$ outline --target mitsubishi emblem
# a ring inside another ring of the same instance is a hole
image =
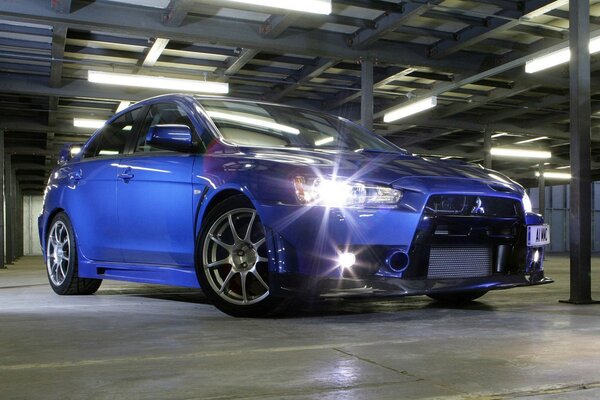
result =
[[[485,210],[482,205],[482,201],[480,197],[477,197],[475,201],[475,205],[471,211],[471,215],[472,214],[478,215],[485,214]]]

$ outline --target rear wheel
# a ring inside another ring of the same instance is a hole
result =
[[[240,317],[257,317],[271,315],[281,311],[285,308],[288,299],[274,296],[271,292],[269,282],[268,253],[265,230],[256,211],[248,199],[243,196],[236,196],[227,199],[217,205],[207,216],[200,236],[197,254],[197,273],[200,284],[206,295],[217,308],[230,315]]]
[[[451,304],[463,304],[468,303],[477,299],[481,297],[487,293],[487,291],[469,291],[467,292],[448,293],[440,294],[429,294],[428,297],[440,302]]]
[[[98,279],[82,278],[78,278],[78,262],[75,236],[70,222],[66,214],[62,212],[55,216],[50,226],[46,240],[46,263],[48,279],[52,288],[57,294],[64,295],[87,295],[95,293],[101,285],[102,280]]]

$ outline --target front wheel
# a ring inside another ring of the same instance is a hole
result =
[[[62,295],[87,295],[95,293],[102,283],[101,279],[82,278],[78,277],[78,260],[75,237],[70,221],[66,214],[62,212],[54,217],[50,226],[46,240],[46,267],[49,282],[55,293]]]
[[[218,309],[230,315],[238,317],[259,317],[271,315],[283,311],[290,299],[273,296],[269,284],[268,247],[267,247],[265,230],[256,211],[249,200],[242,196],[236,196],[227,199],[217,205],[208,215],[199,238],[196,267],[199,282],[205,294]]]
[[[487,293],[487,291],[469,291],[465,292],[450,293],[436,294],[429,294],[428,297],[440,302],[444,303],[453,304],[463,304],[468,303],[477,299],[481,297]]]

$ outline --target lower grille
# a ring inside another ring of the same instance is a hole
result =
[[[430,251],[428,273],[427,277],[430,279],[483,277],[491,275],[492,271],[492,254],[491,247],[487,246],[444,246],[432,245]]]

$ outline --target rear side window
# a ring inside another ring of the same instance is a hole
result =
[[[83,158],[102,157],[108,157],[123,154],[128,140],[135,132],[142,108],[140,107],[119,117],[111,123],[104,126],[101,132],[95,136],[86,148]]]
[[[165,150],[156,148],[149,145],[146,141],[148,133],[151,127],[158,125],[168,125],[166,124],[184,125],[189,126],[193,133],[195,130],[192,122],[185,110],[175,103],[158,103],[150,106],[140,130],[136,147],[134,152],[167,151]]]

